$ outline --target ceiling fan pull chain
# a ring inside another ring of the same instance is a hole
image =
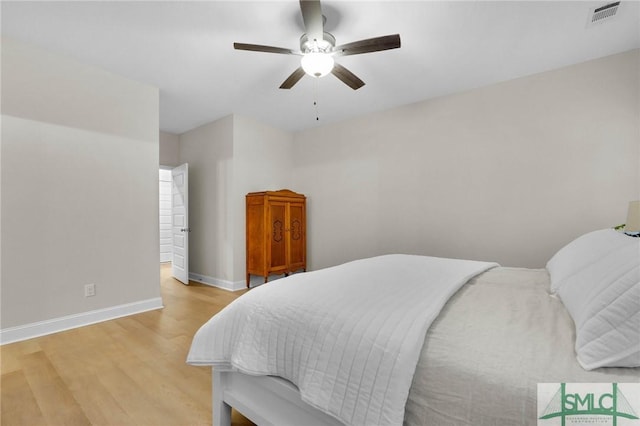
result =
[[[319,121],[318,106],[318,90],[319,78],[315,78],[314,91],[314,105],[316,116],[316,121]]]

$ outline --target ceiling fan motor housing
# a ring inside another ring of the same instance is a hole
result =
[[[335,46],[336,41],[334,36],[327,32],[323,32],[323,40],[309,40],[307,34],[303,34],[300,39],[300,48],[301,52],[306,53],[316,52],[325,53],[331,53]]]

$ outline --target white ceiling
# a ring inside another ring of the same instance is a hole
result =
[[[233,113],[249,116],[279,128],[295,131],[360,115],[582,62],[640,47],[640,2],[622,1],[617,15],[608,22],[587,26],[590,11],[608,1],[512,1],[508,2],[478,1],[322,1],[323,13],[327,18],[325,29],[335,36],[338,44],[399,32],[402,42],[400,49],[338,58],[339,62],[366,82],[364,87],[355,92],[331,75],[318,80],[306,76],[290,90],[280,90],[279,86],[299,64],[299,56],[293,56],[233,50],[233,41],[298,49],[303,27],[298,0],[281,1],[218,1],[132,2],[124,1],[16,2],[2,1],[2,34],[41,46],[138,81],[160,87],[160,124],[162,130],[178,134]],[[313,103],[317,99],[318,122]]]

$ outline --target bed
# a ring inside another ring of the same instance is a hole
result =
[[[295,275],[260,287],[239,298],[201,327],[194,338],[187,363],[213,367],[213,425],[229,425],[231,406],[259,425],[374,425],[378,424],[435,425],[538,425],[537,383],[639,383],[640,375],[640,240],[611,230],[601,230],[582,236],[558,252],[543,269],[504,268],[494,263],[404,255],[389,255],[356,261],[324,270]],[[329,311],[316,310],[321,299],[328,299]],[[358,302],[356,308],[342,300],[352,297]],[[389,299],[393,293],[404,293],[396,302]],[[351,329],[348,317],[360,318]],[[390,349],[395,338],[400,348]],[[284,295],[283,305],[275,302]],[[294,292],[299,299],[287,298]],[[365,329],[374,330],[368,338]],[[371,340],[369,347],[361,342]]]

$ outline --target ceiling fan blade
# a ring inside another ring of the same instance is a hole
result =
[[[352,55],[399,48],[401,47],[401,43],[399,34],[393,34],[395,35],[390,35],[372,38],[358,41],[338,46],[334,49],[337,53],[338,56]]]
[[[354,90],[356,90],[365,85],[363,81],[350,71],[343,66],[336,63],[333,68],[331,72],[334,75],[343,82]]]
[[[323,19],[320,1],[318,0],[300,0],[300,6],[308,40],[323,40]]]
[[[241,43],[234,43],[234,49],[239,50],[253,51],[262,52],[284,54],[300,54],[290,49],[271,46]]]
[[[290,89],[305,75],[305,71],[300,67],[299,67],[283,82],[279,88],[282,89]]]

